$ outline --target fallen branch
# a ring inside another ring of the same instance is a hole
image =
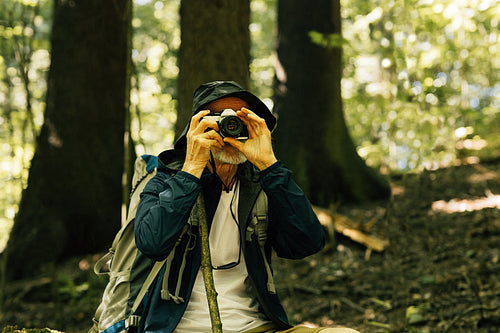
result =
[[[366,313],[366,309],[358,305],[347,298],[345,297],[340,297],[339,300],[343,303],[347,305],[353,309],[363,314]]]
[[[348,237],[354,241],[366,246],[369,250],[372,249],[378,252],[382,252],[389,244],[388,240],[379,236],[369,234],[361,230],[361,223],[353,221],[342,215],[333,213],[329,210],[317,207],[313,207],[313,208],[321,224],[329,231],[332,237],[334,230]],[[372,219],[368,224],[370,229],[375,223],[376,219]]]

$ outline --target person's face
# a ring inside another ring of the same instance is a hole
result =
[[[232,146],[227,143],[222,149],[216,148],[212,148],[212,153],[215,159],[228,164],[239,164],[243,163],[247,160],[244,154]],[[243,100],[239,98],[235,97],[225,97],[214,101],[208,104],[206,108],[212,112],[217,113],[221,112],[225,109],[231,109],[235,111],[241,110],[242,107],[249,108],[248,104]]]

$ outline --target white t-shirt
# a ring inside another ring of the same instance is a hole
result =
[[[240,263],[233,268],[222,270],[213,270],[214,282],[218,297],[217,297],[223,332],[228,333],[242,332],[269,323],[263,314],[258,311],[258,302],[248,293],[244,282],[248,275],[243,255],[241,253]],[[237,183],[229,193],[223,191],[214,217],[209,237],[212,266],[216,267],[238,261],[240,246],[240,240],[238,226],[233,217],[237,217],[237,212],[239,192],[239,187]],[[185,312],[173,333],[211,333],[211,322],[203,277],[200,269],[197,275],[191,296]]]

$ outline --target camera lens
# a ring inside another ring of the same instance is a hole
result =
[[[233,119],[231,119],[227,122],[226,126],[228,131],[232,132],[237,130],[239,127],[239,125],[237,121]]]
[[[244,125],[241,120],[236,116],[227,116],[229,117],[224,117],[219,124],[220,130],[223,136],[228,137],[236,137],[240,136],[243,131],[244,127]]]

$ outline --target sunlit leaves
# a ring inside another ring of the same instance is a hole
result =
[[[310,31],[309,34],[309,39],[310,37],[312,43],[316,44],[322,47],[330,49],[331,48],[341,48],[344,43],[346,42],[342,37],[340,34],[327,34],[321,33],[317,31]]]
[[[171,145],[173,141],[173,127],[176,117],[176,80],[178,72],[177,61],[177,53],[180,43],[180,38],[178,10],[180,1],[142,1],[135,1],[133,25],[133,43],[132,58],[135,70],[132,80],[131,102],[132,118],[132,136],[136,142],[136,148],[139,154],[146,153],[157,154]]]
[[[49,42],[48,33],[50,28],[47,20],[50,18],[51,4],[46,0],[13,0],[0,2],[0,143],[0,180],[3,185],[0,197],[0,253],[5,245],[6,237],[5,228],[10,228],[14,216],[16,212],[22,189],[27,180],[29,164],[33,155],[35,136],[43,121],[43,113],[45,106],[46,76],[50,61],[48,50]]]
[[[342,46],[344,54],[344,76],[342,80],[342,92],[347,123],[360,155],[372,166],[382,166],[395,171],[440,166],[455,160],[457,143],[461,148],[466,140],[486,140],[489,148],[493,147],[489,138],[500,133],[500,0],[373,0],[342,0],[343,36],[328,36],[312,31],[309,36],[318,44],[325,46]],[[47,0],[10,0],[0,2],[0,137],[3,143],[0,149],[0,179],[7,184],[23,179],[31,157],[33,138],[31,129],[25,130],[27,101],[22,77],[23,69],[13,47],[16,40],[19,51],[29,54],[30,67],[27,72],[35,130],[43,123],[45,80],[50,61],[49,31],[52,2]],[[179,12],[180,1],[134,0],[132,61],[134,66],[131,88],[132,134],[139,152],[157,153],[171,145],[173,138],[172,127],[176,119],[177,55],[180,43]],[[274,49],[276,41],[276,0],[251,0],[251,88],[271,106],[275,60]],[[17,200],[19,190],[5,190],[6,196],[0,198],[0,207],[11,207]]]
[[[426,0],[398,2],[382,0],[371,2],[369,7],[366,2],[355,0],[342,1],[344,22],[344,36],[350,43],[344,47],[345,61],[344,79],[342,83],[346,117],[353,137],[358,144],[360,153],[372,166],[384,165],[393,170],[440,166],[452,162],[456,156],[454,131],[458,128],[473,127],[476,136],[486,136],[491,130],[491,126],[500,126],[493,118],[498,115],[498,87],[500,83],[498,64],[500,42],[497,31],[500,3],[495,0],[468,1],[450,0],[440,1]],[[365,104],[363,114],[359,113],[359,104]],[[359,126],[367,122],[373,126]]]
[[[251,45],[251,59],[250,70],[252,90],[265,101],[268,106],[272,106],[271,97],[272,99],[272,82],[274,75],[274,66],[276,61],[274,49],[276,41],[276,21],[277,17],[276,8],[276,0],[253,0],[250,2],[251,10],[251,21],[250,25]]]

